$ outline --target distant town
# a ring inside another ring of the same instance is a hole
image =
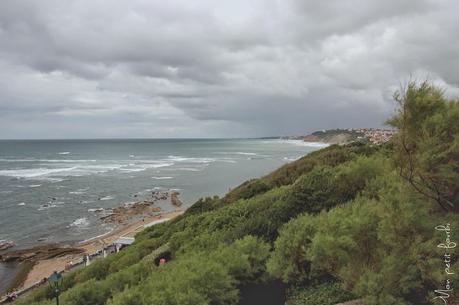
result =
[[[349,143],[355,141],[362,141],[369,142],[375,144],[381,144],[389,141],[396,131],[391,129],[369,128],[348,128],[346,129],[334,129],[317,131],[307,135],[293,136],[282,137],[282,139],[289,139],[302,140],[306,142],[321,142],[331,144],[344,144]]]

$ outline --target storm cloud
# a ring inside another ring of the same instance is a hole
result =
[[[307,133],[314,130],[342,127],[380,127],[395,108],[392,93],[411,78],[429,79],[439,84],[451,95],[459,95],[459,5],[453,0],[417,0],[395,1],[340,0],[324,1],[303,0],[265,1],[156,1],[134,0],[129,1],[75,0],[1,0],[0,5],[0,138],[79,138],[114,137],[245,137]]]

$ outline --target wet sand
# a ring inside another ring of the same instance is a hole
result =
[[[121,237],[133,237],[147,226],[152,223],[166,219],[172,219],[182,214],[184,211],[178,208],[172,211],[160,213],[156,215],[143,217],[143,220],[138,221],[125,225],[99,237],[84,241],[74,247],[83,249],[85,251],[80,254],[75,254],[44,260],[38,261],[29,273],[22,286],[23,287],[29,287],[42,279],[49,276],[54,271],[61,271],[65,269],[66,264],[78,261],[85,255],[94,253],[110,245],[116,240]]]

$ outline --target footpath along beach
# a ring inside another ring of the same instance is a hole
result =
[[[28,287],[38,282],[44,278],[49,276],[53,271],[63,271],[67,265],[81,260],[84,256],[93,254],[103,250],[106,247],[113,244],[117,239],[125,237],[132,238],[139,232],[145,228],[158,223],[172,219],[184,212],[180,209],[174,209],[176,210],[161,213],[157,215],[145,217],[144,219],[121,227],[102,236],[85,241],[75,246],[85,251],[79,254],[72,254],[60,257],[39,261],[32,268],[22,286],[24,287]]]
[[[91,257],[90,261],[97,259],[102,259],[104,251],[109,248],[116,251],[116,245],[120,240],[129,241],[134,241],[135,235],[145,229],[152,226],[172,219],[184,213],[183,209],[177,207],[171,211],[160,212],[154,215],[149,215],[144,217],[140,220],[123,225],[112,231],[102,235],[81,242],[68,248],[70,249],[69,254],[59,255],[55,257],[47,259],[39,259],[35,261],[32,268],[28,273],[25,279],[20,286],[16,290],[19,295],[31,289],[41,284],[44,278],[48,278],[52,272],[56,271],[61,272],[71,269],[76,266],[83,266],[82,262],[84,258]],[[3,304],[5,296],[0,296],[0,304]],[[60,249],[67,249],[66,246]],[[111,252],[107,251],[107,255]]]
[[[12,249],[0,253],[0,262],[21,262],[22,268],[11,280],[9,291],[14,290],[21,292],[42,282],[54,271],[59,272],[90,264],[93,260],[102,258],[114,252],[119,251],[121,247],[131,244],[135,239],[135,235],[147,227],[169,220],[183,213],[181,200],[177,191],[152,191],[150,196],[135,202],[129,202],[117,207],[107,210],[102,208],[97,210],[100,222],[113,224],[117,227],[109,232],[75,243],[48,244],[35,246],[31,248],[20,249]]]

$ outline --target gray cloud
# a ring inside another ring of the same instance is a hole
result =
[[[2,0],[0,4],[0,138],[143,137],[257,136],[302,133],[320,129],[340,127],[381,126],[395,106],[391,99],[392,92],[412,76],[421,78],[428,77],[445,88],[449,94],[459,94],[459,62],[458,5],[452,0],[365,1],[361,0],[319,2],[310,0],[236,1],[122,1]]]

